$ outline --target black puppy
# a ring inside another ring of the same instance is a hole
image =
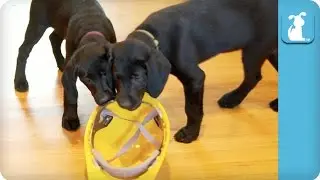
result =
[[[187,117],[187,124],[174,135],[177,142],[190,143],[198,137],[203,116],[203,101],[205,73],[199,68],[198,64],[218,54],[241,49],[244,72],[244,79],[240,86],[222,97],[218,102],[221,107],[232,108],[240,104],[248,94],[262,78],[261,67],[267,58],[275,68],[278,69],[277,48],[277,42],[278,30],[277,25],[278,17],[277,10],[278,0],[194,0],[168,7],[152,14],[128,36],[126,40],[115,44],[112,49],[112,57],[114,61],[113,73],[117,81],[118,93],[116,99],[121,106],[130,110],[137,108],[145,91],[154,97],[158,97],[163,89],[170,73],[177,77],[183,84],[185,96],[185,110]],[[271,103],[272,109],[277,110],[277,99]]]
[[[49,37],[58,68],[64,72],[62,78],[62,83],[64,87],[64,111],[62,121],[62,126],[68,130],[76,130],[80,125],[77,110],[77,103],[78,93],[76,87],[77,76],[86,85],[91,92],[97,104],[101,105],[107,102],[114,96],[113,85],[107,83],[112,81],[112,74],[105,71],[111,70],[111,65],[108,61],[110,43],[116,43],[116,37],[112,23],[108,19],[99,3],[95,0],[86,0],[82,1],[76,0],[34,0],[31,2],[29,23],[26,31],[24,41],[20,47],[17,62],[14,82],[16,91],[23,92],[28,91],[28,84],[25,72],[27,59],[33,47],[41,38],[47,28],[51,27],[55,28]],[[61,43],[66,38],[66,62],[61,52]]]

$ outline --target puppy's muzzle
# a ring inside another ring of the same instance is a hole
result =
[[[131,100],[130,98],[122,96],[118,96],[116,99],[118,104],[119,104],[119,106],[125,109],[132,111],[138,108],[141,103],[141,102]]]

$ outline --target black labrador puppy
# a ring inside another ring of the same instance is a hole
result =
[[[148,92],[153,97],[158,97],[163,90],[170,73],[178,78],[183,84],[185,96],[185,110],[187,117],[187,124],[175,134],[175,140],[184,143],[190,143],[198,138],[203,114],[203,102],[205,74],[197,65],[218,54],[242,49],[242,59],[244,71],[244,79],[240,86],[223,96],[217,103],[224,108],[232,108],[240,104],[262,78],[261,67],[267,58],[274,68],[278,69],[277,49],[278,23],[278,0],[192,0],[168,7],[153,13],[128,36],[126,40],[115,44],[112,49],[112,56],[114,63],[113,72],[117,82],[117,94],[116,99],[121,107],[132,110],[140,105],[144,92]],[[270,103],[271,108],[277,111],[278,103],[277,99]]]
[[[116,42],[116,37],[112,23],[108,19],[99,3],[95,0],[87,0],[83,1],[75,0],[34,0],[31,2],[29,23],[25,34],[25,38],[19,49],[14,82],[15,89],[20,92],[28,91],[29,86],[27,81],[25,72],[27,59],[34,45],[40,40],[47,28],[51,27],[55,28],[49,37],[58,68],[64,72],[62,76],[62,82],[64,89],[64,111],[62,121],[63,128],[70,130],[74,130],[78,129],[80,125],[77,110],[77,105],[78,93],[76,87],[77,76],[86,85],[93,95],[95,102],[99,105],[103,105],[115,96],[113,85],[108,83],[112,77],[112,74],[106,72],[109,68],[111,71],[111,65],[108,57],[110,44]],[[66,40],[66,58],[64,58],[61,52],[61,45],[64,39]]]

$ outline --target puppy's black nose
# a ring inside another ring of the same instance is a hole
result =
[[[126,99],[118,99],[118,101],[117,101],[119,105],[119,106],[123,108],[131,111],[135,109],[134,105],[130,100]]]

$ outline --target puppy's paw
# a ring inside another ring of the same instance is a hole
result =
[[[278,99],[276,99],[272,101],[269,103],[269,106],[273,111],[278,112]]]
[[[78,116],[63,115],[62,120],[62,127],[67,130],[70,131],[74,131],[78,130],[80,126],[80,122]]]
[[[186,126],[182,128],[174,135],[174,139],[178,142],[188,144],[186,143],[190,143],[194,141],[198,138],[199,134],[199,128],[190,126]]]
[[[25,79],[16,79],[14,82],[14,86],[16,91],[21,92],[27,92],[29,89],[28,81]]]
[[[218,105],[222,108],[233,108],[237,106],[241,103],[243,99],[236,94],[232,92],[228,93],[221,97],[218,101]]]

